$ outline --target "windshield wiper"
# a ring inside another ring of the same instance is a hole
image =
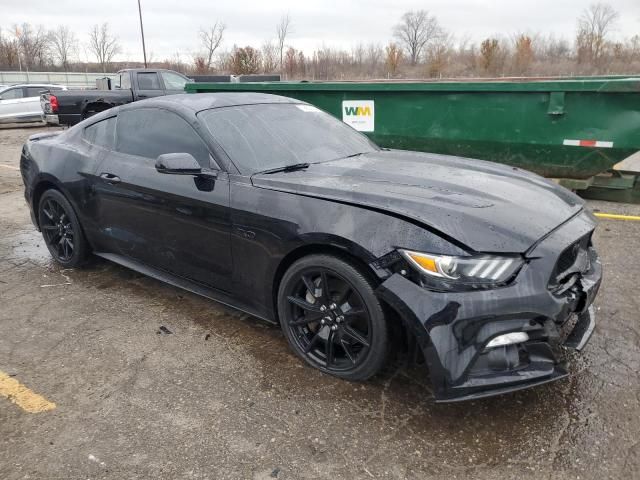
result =
[[[274,168],[262,171],[257,173],[264,174],[269,174],[281,172],[290,172],[305,169],[309,167],[311,163],[298,163]]]

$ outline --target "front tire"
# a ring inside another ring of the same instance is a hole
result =
[[[51,189],[44,192],[40,200],[38,208],[38,219],[45,243],[54,260],[65,268],[75,268],[86,262],[89,254],[89,247],[77,217],[71,205],[61,192]]]
[[[353,265],[337,257],[318,253],[299,259],[286,271],[279,286],[278,299],[278,312],[281,326],[290,345],[299,357],[312,366],[324,372],[347,380],[360,381],[370,378],[381,369],[386,359],[388,346],[387,326],[382,306],[375,294],[371,282]]]

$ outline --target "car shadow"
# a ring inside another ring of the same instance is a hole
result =
[[[408,365],[401,358],[388,366],[381,374],[366,382],[358,383],[341,380],[309,367],[292,352],[279,328],[254,317],[218,303],[178,289],[98,258],[85,270],[75,271],[74,277],[88,276],[98,289],[125,289],[131,294],[162,305],[168,317],[183,315],[202,329],[201,341],[206,342],[212,335],[233,347],[234,352],[251,356],[253,365],[261,371],[259,389],[271,392],[285,392],[303,404],[307,402],[339,405],[370,424],[370,428],[394,443],[420,437],[453,444],[476,462],[499,462],[507,458],[517,459],[522,451],[522,445],[539,442],[538,448],[544,452],[549,446],[550,439],[559,438],[579,400],[579,377],[510,394],[475,401],[446,404],[434,404],[426,366]]]

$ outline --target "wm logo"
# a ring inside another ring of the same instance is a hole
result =
[[[346,106],[344,107],[345,111],[345,115],[350,116],[371,116],[371,108],[368,106],[360,107],[362,106]]]

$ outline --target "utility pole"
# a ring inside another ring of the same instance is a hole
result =
[[[142,17],[141,10],[140,0],[138,0],[138,4],[139,14],[140,24],[142,43],[143,51],[144,63],[144,67],[147,68],[147,62],[146,51],[144,34]]]

